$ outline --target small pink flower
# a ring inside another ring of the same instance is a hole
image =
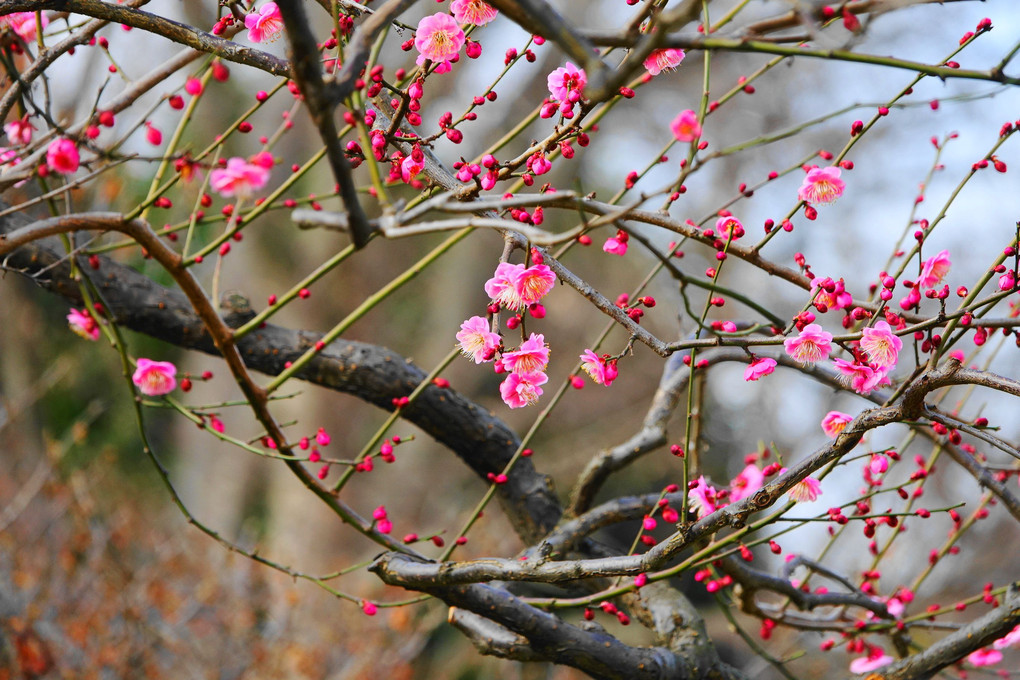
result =
[[[823,330],[819,324],[808,324],[796,338],[789,338],[784,341],[784,347],[788,355],[801,364],[811,364],[827,358],[831,351],[831,342],[833,335]]]
[[[547,86],[553,99],[566,103],[572,103],[580,100],[582,91],[587,82],[585,71],[571,62],[566,62],[565,66],[556,69],[547,76]]]
[[[76,146],[72,140],[63,137],[54,140],[48,147],[46,156],[47,162],[47,166],[53,171],[60,174],[72,174],[79,168],[80,162],[80,157]]]
[[[540,386],[548,382],[548,378],[543,372],[532,372],[530,373],[510,373],[500,386],[500,393],[503,400],[511,409],[523,407],[536,402],[543,392]]]
[[[245,26],[248,30],[248,39],[255,43],[270,42],[275,40],[284,27],[282,18],[277,3],[270,2],[263,5],[259,10],[245,16]]]
[[[478,364],[492,360],[500,344],[500,337],[497,333],[491,332],[488,321],[484,317],[474,316],[461,324],[461,331],[456,334],[456,338],[459,342],[462,353],[471,358]]]
[[[400,168],[400,172],[402,181],[408,184],[424,169],[424,161],[415,161],[412,155],[408,155],[401,161]]]
[[[845,290],[845,283],[842,278],[835,282],[830,278],[817,277],[812,280],[811,292],[814,301],[816,305],[824,305],[827,311],[833,309],[837,310],[846,308],[853,304],[853,296]],[[831,287],[831,292],[826,289]],[[823,286],[825,282],[829,283]]]
[[[100,330],[98,324],[87,310],[82,311],[72,308],[66,317],[71,330],[84,339],[92,341],[98,340],[100,336]]]
[[[943,250],[923,263],[920,277],[918,283],[922,289],[928,289],[933,288],[941,283],[943,279],[950,269],[951,263],[948,250]]]
[[[544,335],[532,333],[528,340],[524,341],[517,350],[504,353],[501,358],[501,364],[506,371],[514,373],[530,373],[544,371],[548,364],[550,351],[544,340]]]
[[[556,276],[547,265],[541,264],[525,268],[515,269],[512,282],[515,290],[522,302],[522,306],[526,307],[538,302],[555,286]]]
[[[603,251],[607,253],[622,256],[626,254],[628,247],[628,242],[621,240],[615,236],[614,236],[607,239],[603,246]]]
[[[692,110],[683,110],[671,123],[670,128],[674,136],[678,141],[685,142],[691,142],[701,136],[702,132],[702,128],[696,112]]]
[[[269,178],[270,170],[259,163],[250,163],[238,156],[228,159],[226,168],[216,168],[210,172],[210,185],[212,189],[225,197],[237,196],[246,197],[265,186]]]
[[[23,118],[15,120],[4,125],[4,131],[10,142],[15,145],[26,145],[30,143],[33,135],[34,127],[29,121],[29,116],[27,113]]]
[[[1016,646],[1020,646],[1020,625],[1017,625],[1011,632],[994,642],[993,647],[998,650],[1006,649]]]
[[[756,381],[760,378],[773,373],[777,363],[773,358],[757,358],[745,369],[744,376],[745,381]]]
[[[458,22],[478,25],[484,25],[494,20],[498,13],[496,9],[482,0],[452,0],[450,7],[451,12]]]
[[[762,487],[765,478],[762,470],[753,464],[749,464],[733,479],[730,485],[730,498],[731,502],[736,502],[753,494]]]
[[[851,415],[836,411],[831,411],[822,418],[821,426],[826,435],[830,438],[836,438],[854,418]]]
[[[533,174],[537,176],[542,175],[548,172],[552,169],[552,164],[543,153],[539,152],[531,156],[528,160],[528,166]]]
[[[491,299],[497,302],[506,309],[519,310],[526,307],[514,285],[514,279],[518,272],[522,272],[525,268],[523,264],[498,263],[493,277],[484,284],[484,289]]]
[[[31,41],[35,39],[37,26],[35,12],[14,12],[2,18],[2,23],[10,25],[13,31],[25,41]],[[50,21],[44,12],[41,16],[41,26],[45,29]]]
[[[902,340],[893,333],[889,324],[885,320],[877,322],[873,328],[865,328],[860,343],[860,347],[867,352],[869,361],[880,368],[892,368],[897,362],[899,352],[902,348]]]
[[[975,667],[991,666],[1000,663],[1003,658],[1002,652],[992,649],[983,648],[976,651],[967,656],[967,661]]]
[[[464,32],[460,27],[454,17],[445,13],[438,13],[422,18],[418,25],[413,43],[420,54],[417,60],[417,65],[423,65],[427,59],[437,63],[436,73],[441,74],[450,70],[450,60],[456,56],[466,40]]]
[[[731,215],[718,218],[715,224],[715,230],[721,237],[724,236],[728,238],[735,239],[739,238],[744,235],[745,231],[740,221]]]
[[[840,178],[841,171],[839,167],[831,166],[823,168],[814,167],[809,170],[798,192],[798,198],[806,203],[814,205],[821,204],[830,204],[836,201],[844,192],[845,184]]]
[[[885,473],[888,469],[889,465],[888,460],[885,456],[879,453],[873,453],[868,464],[868,468],[871,474],[876,476]]]
[[[167,394],[174,390],[177,384],[175,377],[177,370],[174,364],[167,362],[152,361],[146,358],[139,358],[132,380],[142,394],[149,396],[159,396]]]
[[[617,376],[618,372],[614,361],[609,363],[605,358],[601,358],[589,349],[585,349],[583,354],[579,356],[582,361],[581,369],[597,384],[606,386],[610,386]]]
[[[820,482],[812,477],[807,477],[792,486],[787,493],[788,497],[795,502],[811,502],[815,500],[822,494]],[[787,468],[781,468],[780,474],[785,473]]]
[[[888,665],[894,661],[893,657],[886,655],[881,647],[871,647],[867,656],[858,658],[853,660],[849,667],[850,672],[856,674],[862,674],[882,667]]]
[[[869,366],[852,362],[837,358],[832,361],[844,381],[853,389],[860,394],[868,394],[878,386],[890,384],[886,369],[874,369]]]
[[[652,76],[657,76],[664,70],[672,70],[681,64],[685,57],[685,52],[681,49],[677,48],[655,49],[643,62],[644,66]]]
[[[713,513],[717,508],[717,490],[707,483],[704,476],[700,476],[696,484],[688,493],[692,508],[699,519]]]

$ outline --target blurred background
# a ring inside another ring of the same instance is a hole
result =
[[[577,678],[573,670],[484,659],[445,622],[446,608],[436,601],[382,610],[370,619],[355,605],[226,551],[185,522],[143,454],[118,358],[107,345],[81,342],[66,329],[67,304],[8,272],[0,283],[0,593],[0,679],[35,658],[39,677],[340,678]],[[1020,91],[983,82],[923,80],[853,150],[843,199],[769,243],[765,256],[790,267],[801,252],[818,276],[843,277],[855,298],[864,299],[913,218],[932,219],[1009,120],[1020,118]],[[710,152],[804,125],[796,136],[715,159],[692,177],[671,215],[701,221],[739,192],[823,149],[838,153],[854,120],[867,120],[914,77],[907,71],[800,58],[780,64],[711,116],[704,129]],[[325,574],[371,559],[379,548],[343,526],[280,465],[222,444],[169,411],[147,409],[146,429],[190,512],[233,542],[307,574]],[[744,457],[766,445],[794,464],[826,441],[818,422],[831,409],[855,414],[870,404],[783,370],[758,383],[744,383],[741,363],[710,370],[700,417],[704,474],[723,485],[744,467]],[[492,275],[503,245],[497,234],[476,232],[349,329],[344,337],[387,346],[429,371],[450,351],[462,320],[485,311],[484,281]],[[661,153],[676,113],[699,105],[704,55],[693,52],[675,72],[662,75],[602,120],[589,148],[541,179],[606,200]],[[400,421],[390,433],[412,441],[397,448],[398,461],[348,485],[344,499],[365,514],[385,503],[396,535],[455,534],[486,488],[449,451]],[[564,496],[594,453],[624,441],[638,429],[663,368],[662,359],[638,344],[610,390],[590,383],[567,393],[533,441],[534,462]],[[1020,15],[1009,0],[910,7],[873,18],[859,37],[838,26],[817,33],[816,45],[939,64],[985,15],[995,27],[957,58],[964,68],[987,69],[999,62],[1020,36]],[[999,153],[1012,172],[985,170],[965,187],[925,247],[928,255],[947,248],[952,255],[951,288],[972,284],[1013,236],[1020,211],[1015,142]],[[259,310],[346,244],[344,237],[324,231],[298,231],[284,209],[258,218],[223,263],[221,290],[239,291]],[[446,238],[436,235],[390,242],[377,239],[272,319],[287,327],[325,331]],[[49,77],[55,108],[65,120],[80,120],[102,84],[107,98],[179,50],[163,39],[117,27],[104,30],[121,72],[110,77],[104,52],[91,48],[59,61]],[[948,556],[926,580],[915,608],[972,596],[985,580],[1000,585],[1017,573],[995,548],[1020,539],[1015,522],[995,509],[961,538],[959,557]],[[353,458],[387,415],[353,398],[292,380],[273,411],[296,437],[327,429],[334,458]],[[446,162],[475,157],[542,101],[547,74],[565,60],[549,42],[497,86],[498,99],[479,108],[459,147],[442,139],[435,152]],[[444,111],[459,113],[494,80],[508,48],[522,50],[529,36],[503,17],[474,33],[484,53],[427,82],[422,113],[428,131]],[[552,346],[549,395],[572,373],[576,357],[597,338],[607,319],[567,287],[558,286],[544,302],[549,316],[527,324]],[[228,81],[210,82],[185,137],[185,147],[201,148],[276,83],[266,75],[232,64]],[[564,257],[565,264],[611,299],[633,290],[657,261],[635,242],[624,259],[600,251],[608,230]],[[221,361],[127,332],[134,355],[175,361],[183,372],[215,374],[184,397],[190,403],[215,403],[239,398]],[[880,591],[886,595],[913,579],[952,526],[941,516],[911,526],[885,559]],[[99,178],[76,198],[77,209],[127,210],[144,197],[156,165],[137,160]],[[459,358],[442,376],[523,434],[538,410],[509,411],[498,397],[499,375]],[[807,294],[734,260],[722,279],[787,319],[807,303]],[[780,220],[793,205],[802,176],[797,170],[730,207],[756,242],[766,219]],[[775,672],[737,637],[702,586],[685,582],[728,661],[763,679]],[[845,672],[849,655],[815,653],[823,635],[777,632],[767,647],[778,659],[809,651],[789,668],[803,677]],[[679,480],[679,463],[663,449],[614,477],[599,497],[659,490]],[[645,291],[658,301],[641,323],[667,341],[689,335],[693,325],[677,318],[681,300],[676,282],[660,273]],[[982,490],[961,470],[945,460],[926,488],[924,505],[975,508]],[[495,507],[479,522],[458,557],[513,556],[523,547]],[[301,109],[272,152],[284,162],[273,171],[272,187],[319,148],[316,134]],[[224,156],[258,152],[257,135],[273,135],[294,102],[285,89],[248,118],[255,130],[229,139]],[[154,104],[183,85],[183,72],[120,117],[109,138],[147,119],[169,136],[179,113]],[[552,2],[568,18],[593,29],[619,27],[634,10],[618,0],[572,3]],[[857,459],[823,481],[824,497],[796,514],[804,517],[857,496],[866,459]],[[769,60],[764,55],[716,54],[711,63],[712,93],[721,95]],[[963,414],[987,416],[1007,442],[1018,437],[1015,403],[981,392],[968,398]],[[358,569],[332,585],[381,604],[410,598]],[[852,530],[835,543],[829,562],[851,576],[870,564],[864,537]],[[206,28],[216,20],[213,3],[159,3],[149,10]],[[784,554],[816,555],[828,539],[824,522],[783,537]],[[639,187],[655,191],[675,179],[682,150],[676,146]],[[228,433],[246,440],[260,435],[244,407],[220,412]],[[289,192],[295,198],[328,194],[333,181],[320,166]],[[380,57],[388,71],[414,63],[395,31]],[[198,193],[195,186],[179,189],[173,210],[151,218],[171,222],[185,218]],[[691,246],[677,265],[695,276],[714,263],[713,252]],[[889,472],[889,479],[904,479],[931,446],[916,443]],[[736,24],[785,12],[793,2],[752,2]],[[907,429],[891,426],[868,439],[869,451],[900,446]],[[539,120],[499,157],[515,155],[552,126]],[[1009,338],[990,369],[1016,376],[1016,353]],[[732,303],[712,313],[719,319],[744,320],[749,311]],[[547,213],[547,228],[571,228],[577,215]],[[422,3],[402,19],[409,24],[446,6]],[[122,149],[153,155],[141,129]],[[611,632],[630,642],[646,641],[643,631],[607,625]],[[155,265],[124,251],[117,256],[158,278]],[[617,527],[607,538],[630,544],[637,525]],[[617,328],[602,351],[619,353],[628,338]],[[681,444],[685,414],[680,408],[669,432]],[[762,553],[756,566],[777,569],[784,558]],[[672,235],[647,229],[648,239],[663,249]],[[951,135],[926,186],[936,158],[932,141]],[[717,2],[710,11],[720,17],[735,3]],[[982,444],[992,462],[1013,462]],[[208,282],[213,258],[197,271]],[[284,55],[283,39],[266,48]],[[820,320],[835,333],[838,318]],[[33,195],[27,186],[11,202]]]

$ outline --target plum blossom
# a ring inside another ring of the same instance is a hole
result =
[[[948,250],[943,250],[934,256],[924,261],[919,279],[917,284],[923,289],[928,289],[933,288],[941,283],[943,279],[950,269],[951,263]]]
[[[537,303],[553,289],[557,277],[547,265],[541,264],[515,270],[513,281],[514,288],[522,301],[524,307]]]
[[[581,99],[581,93],[587,82],[586,73],[571,62],[566,62],[565,66],[555,69],[547,77],[547,85],[552,97],[559,102],[572,104]]]
[[[841,171],[839,167],[831,166],[823,168],[813,167],[808,171],[798,192],[798,198],[806,203],[813,205],[822,204],[830,204],[836,201],[844,192],[845,184],[840,178]]]
[[[400,168],[400,173],[402,181],[408,184],[421,172],[424,167],[423,159],[416,161],[413,154],[407,156],[401,161]]]
[[[473,316],[461,324],[461,331],[456,334],[456,338],[459,342],[461,351],[464,355],[470,357],[476,364],[491,361],[500,344],[500,336],[496,333],[491,331],[487,320],[483,317]]]
[[[691,507],[695,512],[698,518],[704,517],[714,512],[719,506],[717,503],[717,490],[707,483],[704,476],[700,476],[695,485],[688,493],[688,498],[690,499]]]
[[[139,358],[132,380],[142,394],[149,396],[159,396],[167,394],[174,390],[177,384],[175,377],[177,370],[175,365],[170,362],[153,361],[146,358]]]
[[[604,358],[601,358],[589,349],[585,349],[583,354],[579,356],[582,361],[581,367],[596,384],[610,386],[616,378],[618,374],[615,361],[608,361]]]
[[[784,347],[788,355],[801,364],[811,364],[827,358],[831,351],[831,342],[833,335],[823,330],[819,324],[808,324],[799,334],[796,338],[789,338],[784,341]]]
[[[276,40],[283,28],[283,21],[277,4],[269,1],[256,11],[245,16],[245,26],[248,30],[248,39],[255,43],[270,42]]]
[[[744,375],[745,381],[756,381],[760,378],[773,373],[777,364],[776,359],[760,357],[751,362],[745,370]]]
[[[35,39],[37,26],[35,12],[15,12],[0,18],[0,25],[9,25],[14,32],[25,41],[30,41]],[[40,14],[40,23],[43,29],[47,27],[49,20],[46,14]]]
[[[889,324],[885,320],[877,322],[872,328],[864,328],[860,346],[866,352],[871,363],[878,367],[890,369],[897,363],[899,352],[902,348],[902,340],[893,333]]]
[[[831,438],[836,438],[854,418],[851,415],[836,411],[831,411],[822,418],[821,427],[827,436]]]
[[[435,73],[440,74],[450,71],[450,60],[457,56],[466,39],[463,31],[453,16],[445,13],[438,13],[422,18],[418,25],[415,33],[414,44],[420,55],[415,63],[422,66],[427,59],[437,64]]]
[[[893,657],[885,654],[883,648],[875,646],[870,648],[867,656],[858,658],[853,660],[849,667],[850,672],[856,674],[862,674],[882,667],[888,665],[894,661]]]
[[[98,340],[100,335],[100,330],[98,324],[87,310],[82,311],[72,308],[66,317],[71,330],[84,339],[92,341]]]
[[[235,196],[246,197],[265,186],[268,181],[270,173],[262,158],[254,159],[255,162],[249,162],[239,157],[233,157],[228,160],[225,168],[216,168],[210,172],[210,185],[212,189],[225,197]]]
[[[1012,631],[993,643],[993,647],[998,650],[1006,649],[1016,646],[1020,646],[1020,625],[1017,625]]]
[[[879,386],[890,384],[887,369],[881,368],[875,369],[865,364],[860,364],[837,358],[833,362],[842,379],[860,394],[867,394]]]
[[[812,280],[811,291],[815,305],[822,311],[826,311],[830,309],[843,309],[853,304],[853,296],[845,290],[845,283],[842,278],[837,281],[827,278],[816,277]],[[823,305],[826,310],[821,310]]]
[[[4,125],[3,129],[9,141],[15,145],[28,145],[31,141],[35,128],[29,121],[29,116],[27,113],[23,118],[12,121]]]
[[[628,247],[628,242],[625,240],[621,240],[618,235],[607,238],[603,246],[603,251],[607,253],[622,256],[626,254]]]
[[[979,667],[995,665],[1002,661],[1003,657],[1002,652],[992,649],[983,648],[976,651],[967,656],[967,661],[975,667]]]
[[[451,12],[458,22],[478,25],[484,25],[494,20],[498,13],[496,9],[487,3],[480,0],[452,0],[450,7]]]
[[[78,150],[74,142],[67,138],[62,137],[51,142],[47,150],[46,157],[47,166],[54,172],[61,174],[73,174],[78,168],[80,164],[80,158]]]
[[[510,373],[500,386],[500,393],[503,400],[511,409],[520,408],[536,402],[543,392],[540,386],[547,382],[548,378],[543,372],[536,372],[526,373]]]
[[[820,482],[812,477],[806,477],[793,485],[787,492],[789,499],[795,502],[811,502],[815,500],[822,494]],[[779,474],[787,473],[787,468],[780,468]]]
[[[670,123],[670,128],[674,136],[678,141],[685,142],[690,142],[701,136],[702,132],[702,128],[696,112],[692,110],[684,110]]]
[[[548,365],[550,349],[544,340],[544,335],[532,333],[528,340],[524,341],[517,350],[504,353],[501,358],[501,365],[506,371],[514,373],[531,373],[544,371]]]
[[[730,501],[736,502],[753,494],[762,487],[765,478],[762,470],[757,465],[749,464],[733,479],[730,485]]]
[[[522,309],[525,305],[514,287],[513,279],[518,270],[523,270],[525,266],[521,264],[499,263],[493,276],[484,285],[484,289],[487,295],[503,307],[514,310]]]
[[[681,64],[685,57],[685,52],[681,49],[677,48],[656,49],[644,60],[643,64],[651,76],[656,76],[665,70],[672,70]]]

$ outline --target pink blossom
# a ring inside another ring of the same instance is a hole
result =
[[[375,616],[378,610],[377,605],[368,600],[364,600],[361,606],[364,613],[368,616]]]
[[[717,504],[717,490],[707,483],[704,476],[700,476],[696,484],[688,493],[692,508],[699,519],[712,513],[719,507]]]
[[[834,365],[844,381],[860,394],[868,394],[878,386],[890,384],[886,369],[882,368],[874,369],[867,365],[852,362],[838,358],[833,360]]]
[[[491,332],[488,321],[484,317],[474,316],[461,324],[461,331],[455,335],[460,344],[461,353],[473,359],[476,364],[491,361],[500,344],[500,337],[497,333]]]
[[[749,464],[733,479],[730,485],[730,501],[736,502],[753,494],[762,487],[765,478],[762,470],[753,464]]]
[[[760,378],[773,373],[777,363],[775,359],[762,357],[756,359],[747,366],[744,373],[744,377],[745,381],[756,381]]]
[[[543,153],[537,152],[528,159],[528,166],[532,173],[537,176],[542,175],[548,172],[552,169],[552,164]]]
[[[53,171],[60,174],[72,174],[79,168],[80,160],[78,149],[72,140],[63,137],[53,140],[48,147],[46,156],[47,162],[47,166]]]
[[[604,358],[601,358],[589,349],[585,349],[584,352],[580,357],[582,363],[581,367],[596,384],[610,386],[617,376],[618,372],[616,366],[615,361],[608,361]]]
[[[522,306],[526,307],[538,302],[555,286],[556,276],[547,265],[541,264],[525,268],[515,269],[512,282],[517,294],[522,302]]]
[[[873,453],[868,464],[868,469],[872,475],[880,475],[887,471],[889,466],[888,459],[883,455],[879,453]]]
[[[822,494],[820,482],[812,477],[805,477],[804,479],[796,483],[788,490],[787,494],[790,499],[795,502],[811,502],[815,500]],[[787,469],[782,467],[780,474],[786,473]]]
[[[565,103],[573,103],[581,99],[581,93],[587,82],[585,70],[579,68],[571,62],[567,62],[564,67],[557,68],[547,76],[547,85],[553,99]]]
[[[421,161],[415,161],[413,155],[408,155],[401,161],[400,168],[400,172],[402,181],[409,184],[422,170],[424,166],[423,158]]]
[[[812,364],[827,358],[831,351],[831,342],[833,335],[823,330],[819,324],[808,324],[796,338],[789,338],[784,341],[784,346],[787,354],[800,363],[805,364]]]
[[[1002,652],[992,649],[983,648],[976,651],[967,656],[967,661],[975,667],[991,666],[1000,663],[1003,658]]]
[[[1011,632],[994,642],[993,647],[998,650],[1006,649],[1016,646],[1020,646],[1020,625],[1017,625]]]
[[[690,142],[701,136],[702,132],[702,128],[696,112],[692,110],[683,110],[671,123],[670,128],[674,136],[678,141],[685,142]]]
[[[922,289],[928,289],[933,288],[941,283],[943,279],[950,269],[951,263],[948,250],[943,250],[934,256],[924,261],[918,283]]]
[[[852,661],[849,667],[850,672],[856,674],[862,674],[885,666],[893,662],[894,658],[885,654],[881,647],[870,647],[867,657],[860,657]]]
[[[681,64],[685,57],[685,52],[681,49],[677,48],[655,49],[643,62],[644,66],[652,76],[658,75],[664,70],[672,70]]]
[[[466,40],[464,32],[460,27],[454,17],[445,13],[438,13],[422,18],[418,25],[413,43],[420,54],[416,63],[422,66],[427,59],[437,64],[436,73],[441,74],[450,70],[450,60],[456,56]]]
[[[31,41],[35,39],[37,26],[35,12],[14,12],[4,17],[0,18],[0,25],[5,24],[10,25],[13,31],[25,41]],[[40,20],[41,26],[45,29],[49,22],[48,17],[43,13]]]
[[[852,305],[853,301],[852,295],[845,291],[845,283],[842,278],[837,281],[827,278],[816,277],[812,282],[811,291],[815,305],[823,305],[826,311],[830,309],[843,309]],[[832,288],[831,292],[826,288]]]
[[[500,393],[503,400],[511,409],[523,407],[536,402],[543,392],[540,386],[548,382],[548,378],[543,372],[531,372],[529,373],[510,373],[500,386]]]
[[[822,418],[821,426],[826,435],[831,438],[836,438],[854,418],[851,415],[836,411],[831,411]]]
[[[450,7],[451,12],[458,22],[478,25],[484,25],[494,20],[498,13],[496,9],[482,0],[452,0]]]
[[[506,309],[519,310],[526,307],[514,285],[515,274],[525,269],[523,264],[498,263],[494,276],[484,283],[484,289],[491,299],[497,302]]]
[[[265,4],[255,12],[245,16],[245,26],[248,30],[248,39],[255,43],[260,43],[275,40],[283,29],[283,22],[277,3],[270,2]]]
[[[840,178],[841,171],[839,167],[831,166],[823,168],[814,167],[809,170],[798,192],[798,198],[806,203],[814,205],[821,204],[830,204],[836,201],[844,192],[845,184]]]
[[[29,116],[27,113],[23,118],[12,121],[4,125],[3,129],[9,141],[15,145],[26,145],[30,143],[33,135],[34,127],[29,121]]]
[[[225,168],[216,168],[210,172],[210,185],[212,189],[225,197],[235,196],[246,197],[265,186],[268,181],[270,172],[262,163],[250,163],[239,157],[233,157],[228,160]]]
[[[175,377],[177,370],[174,363],[154,361],[144,358],[139,358],[132,380],[142,394],[149,396],[159,396],[167,394],[174,390],[177,384]]]
[[[100,335],[100,330],[98,324],[87,310],[82,311],[72,308],[66,317],[71,330],[84,339],[95,341],[99,339]]]
[[[718,218],[715,224],[715,230],[720,236],[725,236],[732,239],[736,239],[744,235],[745,231],[740,221],[731,215]]]
[[[902,340],[893,333],[889,324],[885,320],[877,322],[872,328],[864,328],[862,338],[860,342],[860,347],[867,352],[870,362],[881,368],[892,368],[897,362],[899,352],[902,348]]]
[[[544,340],[544,335],[532,333],[528,340],[524,341],[517,350],[504,353],[501,358],[501,365],[506,371],[514,373],[531,373],[544,371],[548,365],[550,349]]]
[[[628,242],[621,240],[615,236],[607,238],[603,246],[603,251],[607,253],[622,256],[626,254],[628,247]]]

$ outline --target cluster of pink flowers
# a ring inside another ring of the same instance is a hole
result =
[[[177,369],[173,363],[155,361],[145,358],[139,358],[132,380],[142,394],[149,396],[162,396],[171,392],[177,387],[176,375]]]
[[[901,339],[895,334],[889,323],[883,320],[870,327],[863,329],[859,347],[867,362],[858,357],[851,361],[834,357],[833,364],[840,375],[857,393],[866,394],[880,386],[890,384],[889,373],[895,366],[903,344]],[[809,324],[802,329],[797,337],[785,339],[784,346],[787,354],[802,364],[814,364],[827,358],[832,350],[832,335],[817,324]]]
[[[245,16],[245,26],[248,30],[248,39],[255,43],[270,42],[276,40],[283,28],[283,21],[277,4],[269,1],[256,11]]]
[[[840,178],[841,172],[840,168],[833,166],[821,168],[812,166],[808,171],[798,192],[798,197],[808,205],[830,204],[836,201],[844,193],[845,183]]]
[[[417,27],[414,39],[414,45],[420,54],[416,63],[423,66],[427,59],[436,64],[435,74],[447,73],[451,68],[451,62],[457,58],[460,50],[466,40],[465,34],[455,18],[449,14],[443,13],[437,13],[422,18]]]
[[[216,168],[210,172],[210,187],[215,191],[225,197],[236,196],[242,198],[247,198],[267,184],[274,161],[272,155],[267,152],[259,152],[249,161],[239,157],[230,158],[224,168]]]
[[[547,84],[552,100],[559,103],[559,111],[566,119],[574,116],[574,107],[582,98],[582,92],[587,82],[586,72],[571,62],[567,62],[565,66],[556,69],[547,76]],[[556,107],[544,107],[541,117],[550,117]]]

